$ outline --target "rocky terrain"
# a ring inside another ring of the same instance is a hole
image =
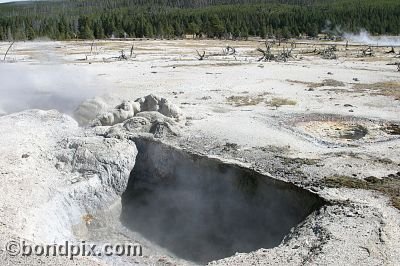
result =
[[[324,203],[290,230],[277,246],[259,249],[210,262],[211,265],[396,265],[400,258],[400,209],[399,189],[400,185],[399,90],[399,74],[389,64],[392,60],[381,48],[373,58],[358,58],[356,51],[339,49],[339,58],[334,60],[322,59],[314,55],[286,62],[258,62],[253,42],[237,43],[238,57],[226,56],[197,60],[192,48],[219,49],[226,44],[210,41],[198,44],[173,41],[161,44],[148,40],[140,45],[135,60],[107,62],[98,57],[111,55],[126,44],[119,42],[103,43],[103,52],[84,61],[77,61],[87,48],[84,43],[40,43],[46,47],[52,47],[59,60],[68,67],[67,74],[85,72],[91,83],[109,85],[106,94],[99,93],[79,104],[78,98],[60,98],[76,103],[76,108],[66,111],[69,115],[53,110],[13,110],[3,101],[0,107],[4,115],[0,117],[0,174],[3,182],[0,193],[0,236],[1,264],[27,264],[106,265],[180,265],[193,263],[174,254],[138,233],[129,231],[120,219],[122,203],[142,148],[144,140],[171,148],[155,148],[151,154],[157,154],[158,173],[166,173],[172,159],[183,158],[173,154],[187,154],[189,161],[214,160],[228,167],[240,167],[261,175],[267,180],[287,184],[319,198]],[[73,261],[62,257],[12,257],[2,248],[9,239],[25,239],[33,243],[57,243],[67,240],[91,239],[99,244],[112,240],[138,242],[144,246],[144,256],[127,258],[115,257],[80,257]],[[35,43],[19,44],[11,55],[17,62],[13,64],[0,64],[0,69],[8,71],[18,65],[25,69],[46,67]],[[40,90],[49,91],[44,82]]]

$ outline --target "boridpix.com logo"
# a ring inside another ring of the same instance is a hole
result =
[[[141,245],[129,243],[121,244],[104,244],[100,246],[93,244],[86,243],[86,241],[72,244],[67,241],[62,244],[39,245],[27,243],[26,241],[17,241],[11,240],[6,244],[5,249],[8,255],[13,256],[61,256],[70,258],[72,260],[74,257],[83,256],[142,256],[142,249]]]

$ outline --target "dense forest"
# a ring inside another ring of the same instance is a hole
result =
[[[60,1],[20,2],[5,4],[0,4],[0,40],[30,40],[41,37],[46,37],[59,40],[78,39],[100,39],[114,37],[122,38],[127,37],[165,38],[180,37],[184,35],[203,36],[210,38],[246,38],[250,36],[289,38],[304,35],[315,37],[318,33],[339,34],[345,31],[353,32],[365,29],[374,34],[400,34],[400,0],[195,0],[66,0]]]

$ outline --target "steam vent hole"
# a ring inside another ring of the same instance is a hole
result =
[[[231,256],[238,252],[250,252],[262,248],[273,248],[280,244],[286,234],[315,210],[323,205],[323,200],[314,194],[290,184],[267,177],[248,169],[222,163],[217,160],[190,154],[163,144],[146,140],[135,141],[139,151],[135,167],[131,174],[127,190],[123,195],[121,221],[128,229],[139,233],[149,241],[167,250],[175,256],[192,262],[204,264],[211,261]]]

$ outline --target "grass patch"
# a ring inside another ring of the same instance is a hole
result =
[[[365,92],[369,92],[373,95],[381,95],[395,98],[395,100],[400,100],[400,81],[388,81],[386,82],[381,82],[369,84],[357,84],[353,85],[353,89],[357,91]]]
[[[324,182],[326,186],[330,187],[334,187],[338,188],[343,187],[356,189],[373,190],[381,192],[390,197],[392,205],[396,208],[400,210],[400,178],[391,178],[387,177],[380,179],[373,177],[368,177],[364,180],[362,180],[346,176],[333,176],[325,178]]]
[[[249,95],[231,96],[226,98],[228,103],[235,106],[239,107],[240,106],[253,106],[265,101],[265,96],[269,94],[270,93],[265,92],[264,93],[257,95],[253,96]]]
[[[310,88],[325,87],[344,87],[345,85],[346,84],[342,82],[337,80],[331,79],[326,79],[319,83],[312,83],[314,84],[309,86]]]
[[[400,135],[400,125],[398,124],[389,124],[387,127],[383,128],[383,131],[390,135]]]
[[[345,85],[345,83],[337,80],[331,79],[326,79],[321,82],[307,82],[295,80],[287,80],[288,82],[295,83],[303,84],[307,86],[308,88],[313,89],[321,87],[344,87]]]
[[[231,96],[226,98],[229,104],[236,106],[249,106],[256,105],[264,101],[264,99],[263,97],[255,96],[254,97],[250,96]]]
[[[298,103],[294,100],[283,98],[275,97],[267,101],[265,96],[269,95],[270,94],[266,92],[261,94],[253,96],[249,95],[245,95],[233,96],[227,97],[226,99],[228,103],[237,107],[244,106],[252,106],[257,105],[264,102],[267,106],[271,106],[277,108],[278,108],[285,105],[295,105]]]
[[[277,108],[282,106],[289,105],[293,106],[297,104],[298,103],[294,100],[289,99],[285,98],[280,98],[276,97],[278,98],[273,98],[265,103],[269,106],[271,106]]]

